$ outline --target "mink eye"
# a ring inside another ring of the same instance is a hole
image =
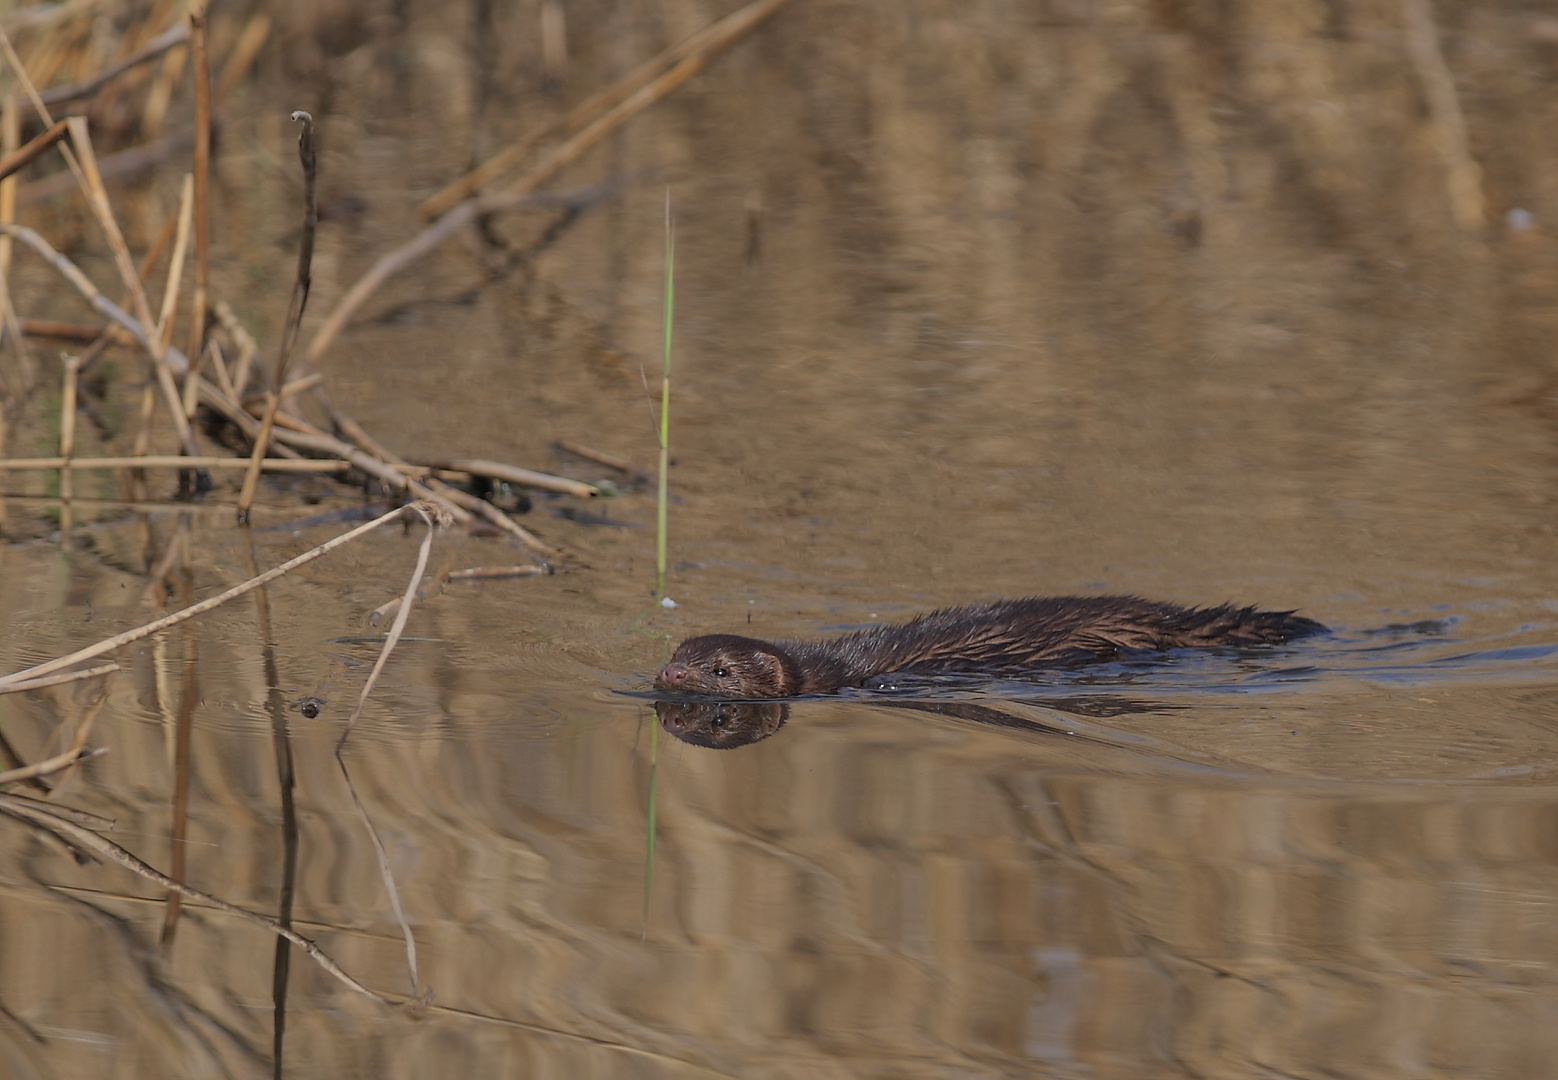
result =
[[[727,668],[723,667],[715,667],[713,671],[714,676],[718,678],[723,678],[727,677],[729,673]]]

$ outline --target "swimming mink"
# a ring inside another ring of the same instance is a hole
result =
[[[1321,624],[1288,611],[1269,611],[1231,605],[1197,608],[1127,596],[1019,598],[936,610],[900,624],[876,626],[827,640],[772,642],[722,633],[685,639],[654,681],[659,688],[730,698],[779,698],[862,686],[881,675],[957,673],[1012,674],[1080,660],[1109,658],[1123,652],[1283,642],[1326,630]]]

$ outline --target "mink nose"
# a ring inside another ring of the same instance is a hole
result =
[[[663,667],[657,680],[658,685],[674,688],[679,687],[686,681],[690,670],[684,663],[672,662]]]

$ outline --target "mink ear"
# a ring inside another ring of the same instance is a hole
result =
[[[779,656],[772,652],[765,649],[755,654],[760,657],[764,668],[763,672],[764,678],[776,686],[782,686],[784,678],[783,664]]]

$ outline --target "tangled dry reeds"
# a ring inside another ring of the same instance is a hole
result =
[[[359,712],[407,621],[437,525],[497,531],[520,545],[532,562],[449,572],[446,581],[545,573],[567,557],[471,488],[478,479],[593,498],[602,487],[486,459],[410,461],[387,450],[328,393],[327,353],[357,310],[380,285],[474,221],[544,199],[539,190],[599,140],[697,74],[712,58],[774,14],[787,0],[756,0],[666,51],[459,178],[418,207],[427,227],[386,254],[343,295],[304,349],[295,348],[310,290],[317,160],[312,116],[296,111],[303,193],[297,272],[280,341],[267,351],[211,285],[210,139],[221,104],[246,76],[271,31],[263,10],[228,30],[214,63],[205,4],[156,0],[119,20],[98,18],[112,0],[74,0],[16,11],[0,20],[1,79],[13,86],[0,103],[0,320],[6,343],[0,358],[0,476],[44,470],[58,475],[59,545],[72,546],[79,473],[115,469],[122,484],[121,506],[149,500],[148,472],[178,470],[180,497],[214,499],[212,473],[244,471],[234,507],[239,525],[247,524],[261,473],[313,473],[377,487],[404,505],[197,604],[185,588],[180,609],[47,662],[0,676],[0,695],[113,676],[121,663],[93,663],[239,597],[254,593],[264,615],[262,586],[394,520],[422,518],[429,528],[405,595],[380,611],[395,618],[357,704]],[[182,855],[166,875],[97,834],[106,823],[42,800],[0,793],[0,813],[48,832],[80,857],[110,859],[169,890],[168,936],[180,894],[262,925],[297,945],[344,982],[381,1000],[289,927],[289,899],[279,920],[255,914],[182,884]],[[115,348],[139,357],[116,370],[141,386],[132,429],[114,453],[79,456],[75,428],[85,380],[105,378],[103,356]],[[137,262],[106,184],[133,171],[169,166],[188,154],[177,206]],[[18,211],[69,191],[77,191],[110,253],[116,283],[97,282],[42,225],[23,224]],[[24,255],[52,268],[97,314],[97,323],[68,324],[23,314],[13,301],[13,262]],[[59,386],[58,454],[10,458],[11,437],[51,386]],[[0,772],[0,786],[30,782],[75,768],[98,751],[88,745],[95,709],[64,753]],[[175,592],[162,586],[189,542],[183,535],[152,568],[146,596],[159,607]],[[163,130],[187,69],[195,123]],[[641,481],[643,473],[627,462],[570,443],[566,448]],[[21,186],[21,171],[57,153],[66,169]],[[48,338],[82,347],[53,366],[36,354]],[[124,148],[101,156],[96,141],[106,132]],[[165,259],[165,285],[158,297],[147,286]],[[311,421],[298,403],[306,396],[329,427]],[[416,994],[414,943],[407,928],[408,961]]]

